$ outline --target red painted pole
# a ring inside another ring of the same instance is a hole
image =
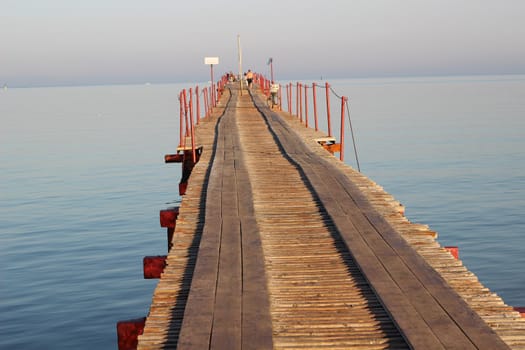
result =
[[[199,124],[200,120],[200,108],[199,93],[199,89],[197,85],[195,89],[196,101],[196,108],[197,124]]]
[[[208,117],[209,115],[208,95],[208,89],[206,88],[204,88],[203,93],[205,113],[205,117]]]
[[[211,73],[211,81],[212,95],[212,99],[213,101],[212,106],[215,106],[215,97],[214,82],[213,65],[213,64],[210,65]]]
[[[180,124],[179,131],[180,135],[179,142],[179,147],[182,147],[183,143],[183,132],[184,128],[183,121],[184,120],[183,115],[183,99],[182,90],[179,94],[180,113]]]
[[[331,125],[330,107],[329,90],[330,87],[327,81],[325,85],[326,95],[326,99],[327,113],[328,131],[328,136],[332,136]]]
[[[293,115],[293,108],[292,104],[293,98],[293,86],[291,82],[290,82],[288,86],[289,92],[289,102],[288,100],[289,111],[290,115]]]
[[[296,86],[296,117],[299,118],[299,84],[297,81]]]
[[[183,93],[184,108],[185,122],[185,133],[184,137],[187,138],[185,137],[189,136],[189,126],[188,115],[188,111],[187,96],[186,91],[184,88]],[[186,144],[186,140],[184,140],[184,147]]]
[[[343,161],[344,159],[344,131],[345,125],[344,120],[345,114],[345,110],[347,99],[347,97],[343,96],[341,98],[341,112],[340,141],[340,160]]]
[[[316,85],[315,81],[312,85],[313,96],[313,100],[314,118],[315,130],[318,131],[318,119],[317,110],[317,106],[316,99],[317,101],[316,94]]]
[[[193,89],[191,88],[189,88],[189,96],[188,107],[189,111],[190,127],[193,123]]]
[[[191,142],[191,153],[193,161],[193,163],[197,163],[197,155],[195,151],[195,128],[193,125],[193,97],[190,97],[190,122]],[[193,96],[191,92],[191,88],[190,91],[190,96]]]
[[[210,109],[210,115],[212,112],[214,107],[213,100],[213,89],[212,87],[208,87],[209,92],[208,93],[209,99],[210,99],[209,103]]]
[[[193,162],[196,163],[195,141],[194,125],[193,116],[193,95],[191,87],[189,91],[190,97],[189,105],[190,117],[190,134],[191,138],[192,156]]]
[[[300,82],[298,86],[299,102],[299,117],[301,124],[303,121],[303,102],[302,85]]]
[[[305,110],[305,126],[308,127],[308,104],[307,91],[308,87],[305,83],[304,88],[304,100]]]

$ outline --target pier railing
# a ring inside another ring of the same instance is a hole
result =
[[[310,127],[318,131],[326,127],[327,139],[323,141],[323,146],[332,153],[338,152],[340,161],[344,161],[345,151],[345,132],[347,128],[346,118],[348,121],[348,128],[351,134],[357,169],[361,171],[357,151],[355,137],[351,120],[348,98],[337,94],[327,81],[323,85],[315,82],[309,84],[297,82],[298,83],[289,83],[284,86],[280,85],[277,95],[277,109],[286,111],[291,115],[296,117],[306,128]],[[200,89],[198,85],[193,88],[183,89],[179,94],[180,109],[179,114],[179,134],[178,153],[182,151],[191,151],[193,162],[197,161],[199,149],[195,143],[194,127],[199,124],[201,118],[206,118],[211,114],[221,96],[228,81],[226,74],[216,84]],[[269,98],[272,82],[261,74],[256,74],[256,82],[263,94]],[[334,127],[332,119],[332,111],[331,100],[335,97],[340,107],[338,111],[339,117],[339,123]],[[173,159],[167,159],[167,162],[182,162],[182,155],[173,155]],[[339,132],[339,143],[337,143],[334,134]],[[320,95],[319,90],[324,90],[324,94]]]
[[[329,139],[334,138],[334,132],[332,122],[331,96],[336,98],[339,102],[335,105],[340,105],[339,114],[339,142],[332,145],[325,145],[327,149],[332,152],[339,152],[340,161],[344,161],[346,119],[348,119],[348,127],[351,134],[353,148],[358,171],[360,168],[354,132],[350,116],[350,111],[348,101],[348,97],[338,95],[327,81],[323,85],[315,82],[309,84],[298,82],[294,84],[290,82],[284,85],[284,95],[283,92],[283,86],[279,84],[278,97],[278,106],[279,110],[283,110],[283,101],[285,101],[285,109],[289,114],[298,118],[300,122],[304,124],[306,128],[311,127],[318,131],[320,130],[320,125],[324,125]],[[257,75],[257,81],[263,93],[270,99],[270,89],[273,82],[262,75]],[[319,102],[324,99],[324,121],[319,109]],[[320,98],[318,90],[325,89],[324,93]],[[310,110],[313,114],[313,126],[312,124]]]

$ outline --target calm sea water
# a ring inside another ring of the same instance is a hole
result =
[[[116,321],[146,316],[156,280],[142,280],[142,256],[166,254],[166,231],[159,227],[158,211],[180,200],[178,194],[179,166],[163,164],[163,154],[174,152],[178,139],[178,91],[195,84],[15,89],[0,92],[0,349],[116,349]],[[437,231],[442,245],[459,245],[461,260],[490,288],[511,305],[525,305],[525,278],[521,270],[525,263],[525,76],[334,80],[331,85],[338,94],[348,96],[362,172],[383,186],[407,207],[407,217],[413,221],[427,224]],[[353,150],[347,143],[346,162],[354,166]]]

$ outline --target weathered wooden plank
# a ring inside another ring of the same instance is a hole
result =
[[[222,229],[218,277],[217,280],[217,289],[215,298],[213,324],[210,349],[241,349],[241,334],[242,282],[241,241],[240,222],[238,216],[225,216],[223,211],[222,222]]]
[[[271,320],[269,298],[265,273],[264,256],[263,249],[258,227],[255,218],[254,202],[249,175],[245,165],[241,150],[242,146],[238,135],[233,143],[238,155],[235,165],[237,180],[237,191],[239,215],[241,219],[242,243],[243,276],[242,317],[243,321],[242,328],[242,348],[247,350],[252,349],[264,350],[273,348],[273,340],[272,336],[273,330]],[[244,117],[238,114],[237,118]]]

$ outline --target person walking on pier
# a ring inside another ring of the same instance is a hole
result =
[[[246,77],[248,85],[248,89],[251,89],[253,81],[253,72],[250,71],[252,70],[248,70],[247,75],[246,73]]]

